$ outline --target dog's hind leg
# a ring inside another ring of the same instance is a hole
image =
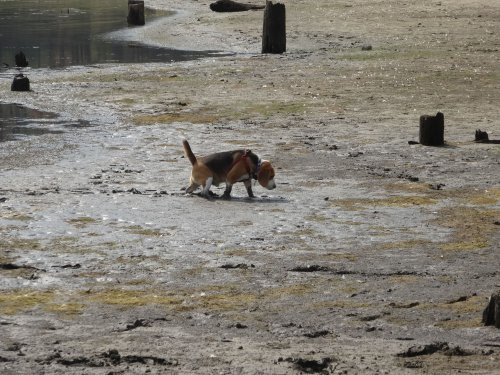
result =
[[[210,177],[206,179],[205,184],[203,188],[202,195],[203,197],[208,198],[210,197],[210,189],[213,181],[213,177]]]
[[[226,187],[223,196],[224,199],[229,199],[232,197],[230,196],[232,189],[232,184],[231,184],[228,182],[226,182]]]
[[[190,194],[194,192],[200,185],[193,182],[192,181],[190,186],[186,188],[185,192],[187,193],[185,194]]]

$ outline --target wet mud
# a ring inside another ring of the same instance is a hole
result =
[[[300,1],[287,3],[288,51],[282,55],[260,55],[257,49],[262,12],[214,14],[206,4],[189,1],[171,21],[185,26],[183,35],[165,34],[163,43],[217,46],[212,35],[224,35],[219,50],[234,42],[236,55],[177,63],[72,67],[59,71],[31,69],[32,93],[10,93],[9,82],[0,81],[3,101],[60,114],[62,119],[88,121],[92,126],[0,144],[0,372],[7,374],[42,372],[47,374],[170,373],[266,374],[315,373],[399,374],[434,373],[497,373],[499,329],[480,323],[489,298],[500,286],[498,247],[500,152],[498,145],[473,142],[478,127],[498,138],[498,6],[486,1],[461,0],[405,4],[395,1],[337,3]],[[275,165],[277,188],[271,192],[254,186],[255,199],[246,198],[244,186],[235,185],[232,200],[207,199],[181,191],[188,184],[191,167],[181,148],[185,137],[200,155],[238,148],[249,148]],[[407,143],[418,139],[418,116],[439,111],[445,114],[445,147],[430,147]],[[153,3],[172,9],[177,4],[164,0]],[[157,26],[159,33],[174,27],[173,23]]]

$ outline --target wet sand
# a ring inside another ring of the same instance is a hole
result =
[[[500,138],[498,78],[500,7],[488,1],[430,1],[409,4],[394,0],[341,2],[300,0],[287,3],[287,54],[260,55],[261,11],[231,14],[210,13],[207,2],[186,1],[176,17],[139,31],[135,39],[163,45],[238,52],[231,56],[168,64],[104,65],[28,71],[32,93],[10,93],[10,81],[0,80],[1,100],[59,113],[63,118],[89,120],[92,126],[0,145],[0,277],[0,371],[4,374],[43,372],[47,374],[167,373],[282,374],[299,373],[496,374],[499,358],[499,329],[480,324],[489,296],[500,288],[498,249],[500,146],[473,142],[476,128],[489,132],[491,140]],[[190,167],[182,152],[181,139],[188,138],[196,155],[246,146],[276,166],[278,189],[269,192],[255,186],[256,199],[246,199],[244,186],[235,186],[232,201],[185,196],[180,188],[187,185]],[[419,115],[444,112],[446,148],[407,144],[418,139]],[[152,5],[175,9],[179,2],[157,0]]]

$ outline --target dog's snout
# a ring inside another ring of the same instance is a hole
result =
[[[270,180],[266,188],[269,190],[272,190],[276,188],[276,184],[275,184],[274,180]]]

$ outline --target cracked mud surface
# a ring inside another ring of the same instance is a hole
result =
[[[411,4],[392,0],[335,2],[301,0],[287,3],[288,52],[281,56],[259,55],[262,12],[213,14],[206,3],[189,1],[173,20],[140,31],[139,40],[182,47],[200,45],[238,55],[171,64],[107,65],[29,71],[32,93],[10,93],[10,82],[0,81],[2,100],[60,113],[62,118],[88,120],[91,126],[0,144],[0,336],[0,373],[5,374],[33,373],[136,374],[148,373],[259,374],[322,373],[392,374],[441,373],[495,374],[499,366],[500,330],[480,324],[489,296],[500,288],[498,245],[500,183],[499,145],[473,143],[475,129],[487,131],[492,139],[500,139],[499,60],[500,7],[489,1],[427,1]],[[196,155],[246,146],[276,165],[278,189],[269,192],[255,186],[256,199],[247,199],[244,186],[234,186],[232,201],[182,195],[191,169],[182,152],[181,138],[188,138]],[[444,112],[446,148],[407,144],[418,139],[418,116]],[[157,0],[152,5],[175,10],[175,2]]]

